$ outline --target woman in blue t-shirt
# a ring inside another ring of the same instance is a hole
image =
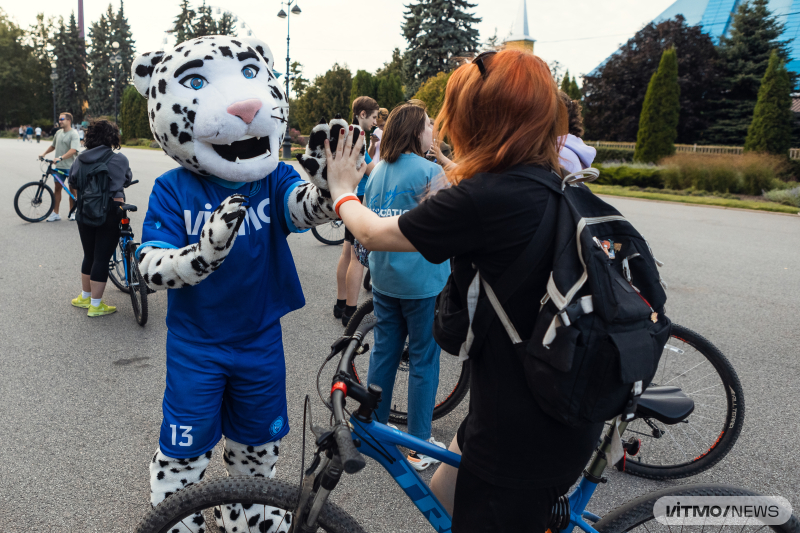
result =
[[[395,378],[407,336],[410,367],[408,393],[408,430],[410,434],[437,445],[445,446],[431,438],[431,421],[439,379],[439,363],[440,349],[432,335],[435,300],[445,285],[450,272],[449,260],[437,265],[429,262],[419,253],[371,252],[369,260],[377,325],[374,331],[375,344],[370,357],[368,382],[383,387],[383,397],[376,414],[380,422],[387,423]],[[424,108],[405,103],[394,109],[387,119],[381,144],[381,160],[370,175],[365,188],[364,205],[381,217],[400,215],[417,206],[430,189],[432,182],[442,174],[442,168],[422,157],[432,145],[432,126]],[[439,461],[411,450],[407,460],[419,471]]]

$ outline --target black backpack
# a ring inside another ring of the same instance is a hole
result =
[[[93,163],[89,164],[82,163],[75,179],[77,194],[75,217],[77,221],[88,226],[98,227],[105,222],[111,203],[110,180],[109,170],[107,166],[108,161],[114,156],[114,152],[109,149],[109,153]]]
[[[645,240],[617,210],[593,194],[582,182],[596,178],[597,170],[588,169],[561,179],[552,173],[533,166],[509,173],[538,181],[548,187],[551,193],[542,223],[528,246],[492,287],[477,272],[465,299],[460,296],[451,277],[438,299],[433,334],[445,351],[459,354],[462,359],[477,355],[493,319],[500,319],[522,362],[528,386],[541,408],[551,417],[572,426],[609,420],[622,413],[624,419],[632,418],[639,396],[654,377],[663,349],[670,335],[671,322],[663,313],[666,296],[656,260]],[[541,307],[530,339],[522,340],[502,307],[540,261],[551,260],[553,266],[546,293],[541,297]],[[554,250],[552,257],[543,257],[542,250]],[[466,308],[460,303],[464,300],[470,302]]]

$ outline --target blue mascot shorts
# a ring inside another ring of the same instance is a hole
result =
[[[163,403],[163,418],[159,441],[161,452],[170,457],[179,459],[199,456],[212,449],[223,435],[241,444],[257,446],[280,439],[289,432],[285,387],[285,366],[280,323],[276,324],[255,338],[233,344],[213,345],[194,343],[168,333],[167,338],[166,386]]]

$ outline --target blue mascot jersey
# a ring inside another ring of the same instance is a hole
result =
[[[292,224],[286,208],[287,195],[303,181],[291,166],[279,162],[277,169],[262,180],[231,188],[238,185],[198,176],[181,167],[171,170],[155,180],[143,226],[142,242],[159,241],[181,248],[199,241],[199,235],[205,222],[224,199],[233,194],[249,195],[247,215],[231,250],[221,267],[196,286],[168,290],[168,309],[166,321],[170,333],[195,343],[212,344],[235,343],[264,334],[286,314],[303,306],[305,302],[291,253],[286,239],[289,233],[298,231]]]

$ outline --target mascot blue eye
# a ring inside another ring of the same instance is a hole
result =
[[[179,83],[185,87],[195,89],[193,90],[198,90],[202,88],[206,85],[207,81],[203,76],[195,74],[189,75],[180,80]]]
[[[251,79],[255,78],[258,72],[258,68],[248,66],[248,67],[243,68],[242,71],[243,76],[247,79]]]
[[[198,77],[195,77],[190,80],[190,84],[191,88],[197,90],[201,89],[204,85],[204,81],[203,79]]]

